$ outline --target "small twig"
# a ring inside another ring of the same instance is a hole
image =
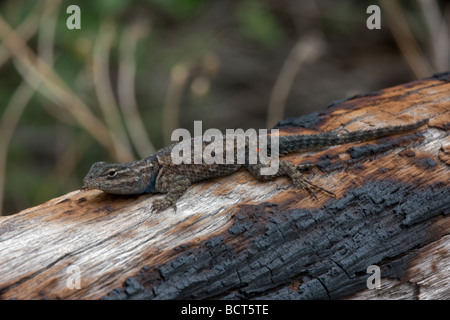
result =
[[[179,128],[179,109],[183,92],[186,87],[188,76],[189,78],[190,69],[187,64],[179,63],[174,66],[171,71],[170,78],[170,82],[167,90],[165,102],[163,110],[163,120],[164,134],[165,144],[167,145],[172,143],[171,138],[172,131]]]
[[[136,148],[138,155],[142,158],[154,153],[155,149],[149,138],[139,112],[135,95],[135,84],[136,64],[134,55],[138,41],[142,37],[148,32],[148,25],[139,22],[126,29],[122,37],[120,45],[120,62],[118,76],[118,94],[120,105],[131,140]]]
[[[39,14],[29,14],[20,24],[16,29],[16,31],[24,41],[28,41],[32,37],[33,37],[39,28],[40,16]],[[36,7],[32,9],[34,13],[43,3],[47,13],[53,11],[54,7],[55,9],[60,2],[61,1],[54,1],[49,3],[45,2],[38,1]],[[11,56],[10,51],[2,44],[0,44],[0,68]]]
[[[287,98],[291,90],[296,77],[304,63],[311,62],[318,59],[324,50],[324,42],[318,34],[309,34],[298,41],[292,49],[287,57],[277,78],[271,94],[267,114],[267,127],[271,128],[279,121],[283,118]]]
[[[14,131],[25,109],[35,92],[35,88],[39,86],[40,81],[34,78],[35,83],[31,86],[24,80],[14,92],[5,110],[0,122],[0,216],[3,212],[3,206],[4,188],[6,176],[6,168],[9,145]],[[51,66],[53,63],[53,46],[54,34],[60,1],[56,2],[47,0],[44,11],[40,19],[39,28],[38,48],[39,56]],[[26,19],[28,22],[32,19]]]
[[[19,36],[0,15],[0,38],[3,38],[5,44],[14,55],[19,63],[23,64],[26,69],[30,71],[27,75],[32,76],[24,78],[32,84],[31,77],[36,77],[41,80],[47,90],[39,87],[39,91],[52,100],[57,101],[57,105],[61,107],[74,117],[80,126],[88,132],[113,155],[118,156],[124,153],[120,149],[125,148],[121,145],[115,144],[108,130],[100,120],[95,116],[78,96],[74,94],[59,76],[55,72],[51,67],[34,54]]]
[[[417,0],[422,9],[422,13],[428,30],[430,41],[430,45],[432,49],[432,61],[436,72],[437,71],[444,71],[449,69],[450,43],[450,36],[447,24],[443,16],[440,12],[438,3],[434,0]]]
[[[418,78],[422,78],[428,76],[433,73],[432,69],[416,41],[408,25],[408,23],[402,8],[396,0],[380,0],[380,3],[386,13],[386,16],[394,38],[404,58],[414,75]]]
[[[114,26],[109,22],[104,22],[101,26],[94,48],[93,55],[93,76],[94,86],[102,113],[105,119],[105,121],[111,131],[116,133],[116,139],[120,139],[120,141],[114,140],[114,143],[121,143],[128,150],[121,149],[124,153],[119,155],[122,160],[129,161],[134,160],[128,138],[120,116],[118,105],[114,96],[113,90],[111,86],[109,70],[109,53],[111,49],[115,34]]]

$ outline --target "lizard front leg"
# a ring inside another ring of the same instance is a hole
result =
[[[176,210],[176,202],[183,194],[187,190],[191,184],[190,179],[184,176],[180,175],[165,175],[167,176],[162,176],[156,184],[156,190],[163,193],[167,193],[163,199],[158,199],[153,202],[152,207],[152,211],[160,212],[172,206]]]
[[[260,175],[260,169],[268,166],[261,164],[248,164],[244,166],[256,179],[264,181],[271,180],[278,176],[287,175],[291,180],[295,187],[299,187],[306,190],[316,199],[318,199],[316,194],[313,188],[323,191],[333,196],[335,196],[333,192],[329,191],[324,188],[313,183],[305,178],[303,174],[298,171],[299,167],[296,166],[290,162],[286,161],[279,161],[279,168],[277,173],[273,175]]]

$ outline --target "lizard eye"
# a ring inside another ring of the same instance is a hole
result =
[[[110,169],[111,170],[108,170],[107,174],[109,175],[107,176],[111,178],[116,176],[117,175],[117,171],[114,169]]]

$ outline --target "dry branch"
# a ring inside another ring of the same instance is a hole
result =
[[[336,199],[321,194],[317,202],[305,192],[292,187],[285,177],[265,183],[254,180],[249,173],[242,171],[230,176],[196,184],[189,189],[177,204],[177,213],[171,209],[159,214],[151,214],[151,204],[159,195],[121,196],[108,195],[98,191],[75,191],[12,216],[0,218],[0,297],[6,299],[44,298],[85,299],[111,298],[119,299],[244,298],[304,299],[365,298],[450,299],[450,187],[450,72],[334,103],[328,109],[299,118],[282,121],[278,126],[282,134],[320,132],[334,130],[356,130],[409,123],[426,118],[431,121],[417,131],[353,145],[344,145],[285,157],[295,163],[314,162],[319,166],[307,174],[312,181],[334,191]],[[370,264],[381,268],[381,289],[369,290],[365,284],[369,276],[366,271]],[[67,287],[72,275],[67,268],[77,266],[81,274],[80,289]]]

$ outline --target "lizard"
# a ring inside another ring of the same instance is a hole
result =
[[[257,179],[263,181],[271,180],[277,177],[285,175],[289,177],[293,185],[302,189],[306,189],[313,197],[318,199],[314,189],[322,191],[334,197],[334,193],[310,181],[301,173],[302,165],[297,166],[288,161],[280,160],[277,173],[269,175],[261,175],[260,170],[268,165],[260,162],[254,163],[249,163],[247,155],[244,163],[216,163],[208,164],[203,160],[200,164],[190,163],[174,164],[171,157],[171,152],[178,144],[176,143],[161,149],[152,155],[137,161],[122,163],[95,162],[91,167],[83,180],[84,184],[82,189],[98,189],[110,194],[128,195],[150,193],[166,193],[165,197],[154,201],[150,210],[160,212],[172,206],[176,211],[176,202],[192,184],[200,181],[233,174],[242,168],[246,169]],[[416,129],[427,123],[429,119],[424,119],[411,124],[385,127],[349,132],[329,132],[314,134],[305,134],[283,135],[279,136],[279,154],[284,155],[289,153],[298,152],[355,142],[360,142],[397,134]],[[203,140],[202,145],[203,150],[209,144]],[[248,143],[246,142],[245,151],[248,156]],[[227,146],[224,139],[224,151]],[[236,146],[236,141],[232,147]],[[236,151],[234,157],[236,161]],[[269,143],[267,144],[270,151]]]

